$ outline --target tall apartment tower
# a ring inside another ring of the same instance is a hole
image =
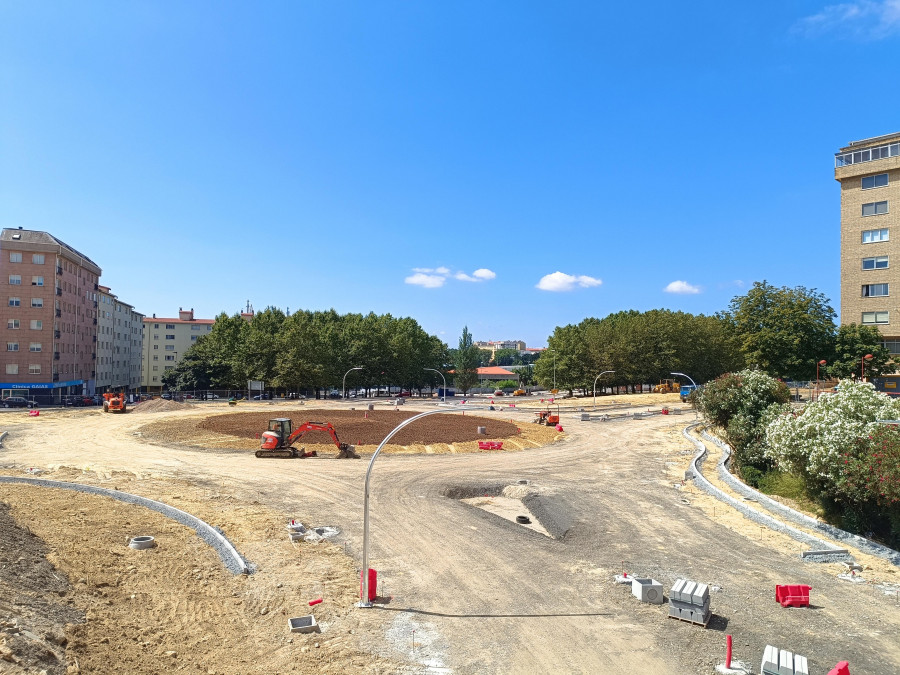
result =
[[[98,312],[98,281],[102,270],[93,261],[47,232],[6,228],[0,234],[0,282],[6,289],[7,305],[0,304],[4,316],[0,317],[0,329],[5,337],[6,349],[0,349],[0,396],[23,395],[46,401],[50,397],[57,402],[62,394],[94,394]]]
[[[900,354],[900,237],[900,132],[853,142],[835,154],[835,178],[841,184],[841,323],[877,326],[884,338],[884,344],[893,355]]]

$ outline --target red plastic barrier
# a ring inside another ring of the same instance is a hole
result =
[[[842,661],[837,664],[831,671],[829,671],[828,675],[850,675],[849,667],[849,663],[846,661]]]
[[[309,601],[309,606],[313,606],[321,603],[322,602],[322,598],[320,598],[313,600]]]
[[[479,449],[484,450],[501,450],[504,442],[488,441],[479,441],[478,444]]]
[[[29,416],[35,417],[40,415],[40,412],[37,410],[30,410],[28,414],[29,414]]]
[[[804,585],[776,585],[776,601],[780,603],[783,607],[793,606],[794,607],[804,607],[809,606],[809,594],[812,586]]]
[[[368,570],[369,576],[368,601],[373,601],[377,596],[377,571],[371,568]],[[360,577],[360,596],[362,599],[363,593],[363,589],[365,578],[364,576],[365,572],[361,570]]]

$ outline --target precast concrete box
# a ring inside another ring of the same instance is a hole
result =
[[[633,577],[632,580],[632,594],[642,602],[653,604],[663,604],[663,593],[662,584],[654,579]]]
[[[318,632],[318,626],[315,618],[312,614],[307,616],[297,617],[288,619],[289,628],[291,632],[303,633]]]
[[[581,416],[581,421],[590,421],[591,417],[589,413],[582,413]]]

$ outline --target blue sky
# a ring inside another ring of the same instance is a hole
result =
[[[0,226],[47,230],[88,255],[103,268],[102,283],[147,315],[173,316],[181,305],[206,318],[245,305],[410,315],[454,346],[465,324],[477,339],[520,339],[541,347],[555,326],[621,310],[664,308],[713,314],[757,280],[818,288],[839,308],[839,189],[833,178],[833,153],[852,140],[899,131],[897,76],[900,48],[900,0],[672,3],[516,2],[0,2]]]

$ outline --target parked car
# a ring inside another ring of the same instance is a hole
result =
[[[264,393],[259,395],[253,396],[253,400],[269,400],[270,397],[268,393]]]
[[[65,399],[65,406],[70,407],[77,407],[92,406],[96,404],[93,398],[88,396],[71,396]]]
[[[29,401],[23,397],[7,397],[2,400],[3,407],[9,408],[14,407],[29,407]]]

